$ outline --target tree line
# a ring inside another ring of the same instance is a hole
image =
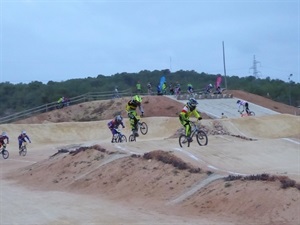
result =
[[[136,84],[139,80],[142,86],[142,92],[147,94],[147,83],[151,83],[154,94],[156,93],[156,88],[159,83],[162,76],[166,77],[167,86],[171,84],[179,83],[183,92],[187,91],[187,84],[191,83],[196,91],[202,90],[210,83],[214,85],[217,74],[198,73],[194,71],[186,71],[180,70],[175,72],[171,72],[168,69],[164,70],[158,70],[152,71],[144,70],[137,73],[118,73],[111,76],[98,75],[97,77],[90,77],[79,79],[72,79],[60,82],[51,81],[44,83],[37,81],[33,81],[27,84],[23,83],[15,84],[8,82],[4,82],[0,83],[0,116],[4,116],[42,105],[57,101],[60,97],[65,96],[69,98],[75,97],[90,92],[114,92],[116,86],[119,91],[126,90],[131,90],[133,94],[136,89]],[[257,78],[253,76],[241,77],[235,76],[226,76],[227,89],[232,90],[241,90],[262,96],[271,98],[275,101],[295,106],[300,106],[300,84],[293,82],[285,82],[281,80],[268,77],[264,79]],[[225,80],[223,76],[221,87],[225,88]]]

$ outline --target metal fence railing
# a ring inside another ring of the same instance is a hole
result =
[[[124,90],[126,91],[118,92],[119,93],[111,92],[89,92],[85,94],[70,98],[69,105],[73,105],[85,102],[91,101],[112,99],[122,97],[130,96],[133,94],[131,90]],[[57,109],[57,108],[59,104],[56,102],[52,102],[34,108],[15,113],[0,118],[0,124],[10,123],[19,120],[23,119],[42,113],[51,111]]]

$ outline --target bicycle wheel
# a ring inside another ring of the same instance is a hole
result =
[[[4,159],[7,159],[9,156],[9,152],[6,150],[2,150],[2,155]]]
[[[121,135],[120,139],[118,140],[121,142],[127,142],[127,139],[125,135]]]
[[[199,145],[202,146],[207,145],[208,141],[208,140],[207,136],[205,132],[201,130],[199,130],[196,134],[196,138]]]
[[[136,141],[136,139],[134,135],[132,134],[131,134],[128,139],[130,143],[131,142]]]
[[[20,155],[25,156],[26,156],[27,152],[27,148],[26,147],[22,147],[20,154]]]
[[[148,127],[146,123],[144,122],[143,121],[140,125],[140,130],[143,135],[146,135],[148,131]]]
[[[186,135],[182,134],[179,136],[179,143],[180,147],[189,147],[190,143],[191,142],[188,142]]]

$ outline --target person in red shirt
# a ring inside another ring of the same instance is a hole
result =
[[[2,134],[0,136],[0,149],[3,145],[8,144],[9,144],[9,138],[6,132],[2,132]],[[6,143],[5,141],[6,139]]]

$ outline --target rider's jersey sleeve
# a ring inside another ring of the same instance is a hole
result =
[[[197,119],[201,117],[201,114],[196,110],[198,109],[194,109],[192,112],[193,114]]]
[[[29,142],[30,142],[30,139],[28,135],[24,136],[26,137]]]

